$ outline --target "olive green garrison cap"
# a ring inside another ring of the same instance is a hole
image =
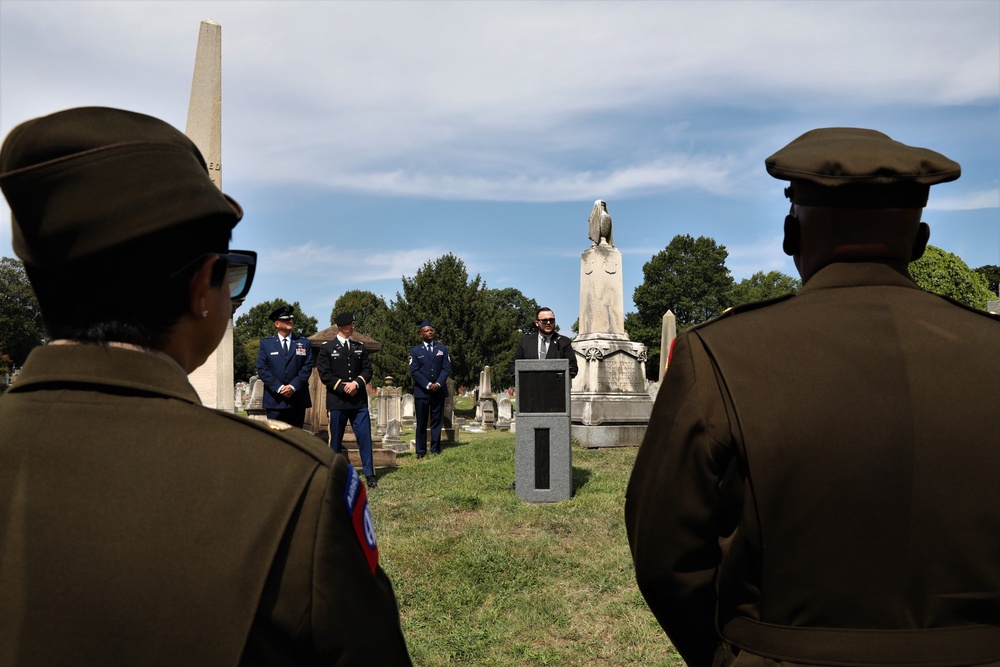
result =
[[[926,205],[930,186],[958,179],[961,174],[961,165],[941,154],[925,148],[908,146],[874,130],[857,128],[822,128],[805,133],[765,160],[766,169],[772,177],[792,182],[785,193],[793,203],[810,206],[853,208],[859,207],[882,208],[921,208]]]

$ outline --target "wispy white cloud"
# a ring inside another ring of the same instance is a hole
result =
[[[931,210],[970,210],[1000,208],[1000,188],[994,188],[989,190],[970,192],[962,195],[939,197],[933,193],[929,199],[927,208]]]
[[[265,250],[260,257],[258,266],[274,273],[305,275],[317,280],[336,280],[339,285],[350,285],[386,279],[398,279],[405,275],[412,276],[415,272],[415,268],[446,253],[444,249],[433,247],[405,248],[378,253],[362,252],[344,246],[319,244],[312,241],[303,244]]]

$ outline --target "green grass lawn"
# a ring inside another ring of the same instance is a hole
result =
[[[404,633],[415,664],[424,667],[449,665],[683,665],[646,606],[636,587],[623,521],[624,492],[636,452],[633,448],[595,450],[573,447],[574,498],[561,503],[531,504],[518,500],[507,487],[514,479],[514,434],[495,432],[480,434],[460,433],[460,444],[446,446],[442,455],[417,461],[412,453],[399,455],[400,468],[380,474],[379,487],[370,494],[382,565],[392,579],[400,606]]]

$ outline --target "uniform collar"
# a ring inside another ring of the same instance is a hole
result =
[[[893,286],[920,289],[908,274],[906,262],[836,262],[823,267],[810,278],[799,292],[802,293],[831,288],[867,286]]]
[[[54,341],[50,344],[33,349],[11,391],[29,390],[43,384],[56,383],[69,383],[95,386],[120,387],[175,398],[201,406],[201,400],[181,367],[171,358],[161,352],[119,343],[102,344],[80,343],[73,341]]]

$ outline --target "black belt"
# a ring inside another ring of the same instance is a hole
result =
[[[977,665],[1000,662],[1000,626],[959,626],[944,628],[901,630],[795,627],[773,625],[738,616],[724,624],[721,633],[726,642],[754,654],[778,660],[823,665],[910,665],[916,667],[943,667],[959,665]]]

